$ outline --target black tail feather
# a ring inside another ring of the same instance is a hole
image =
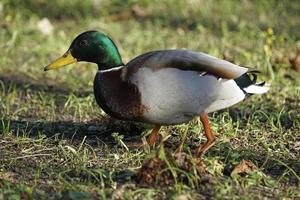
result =
[[[233,80],[236,82],[236,83],[246,95],[252,95],[248,93],[243,89],[251,85],[263,86],[265,85],[265,81],[259,83],[255,82],[257,81],[257,74],[258,74],[261,72],[257,70],[252,70],[250,71],[249,71],[239,77]]]

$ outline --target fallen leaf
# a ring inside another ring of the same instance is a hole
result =
[[[113,21],[122,21],[129,20],[131,16],[131,13],[127,11],[122,11],[124,12],[118,12],[120,13],[110,15],[110,19]]]
[[[289,57],[281,52],[275,52],[271,59],[272,66],[275,66],[277,64],[285,64],[287,63],[288,65],[289,61]]]
[[[208,170],[201,158],[193,157],[190,155],[183,153],[178,153],[174,154],[169,152],[166,152],[165,160],[161,158],[157,155],[145,161],[142,166],[139,170],[136,175],[136,181],[139,185],[148,186],[154,186],[152,185],[160,186],[165,186],[169,185],[174,184],[174,176],[178,178],[180,177],[183,182],[184,180],[184,176],[192,171],[198,174],[195,178],[197,179],[196,182],[213,182],[211,175]],[[169,169],[181,169],[178,171],[173,171]]]
[[[222,56],[224,60],[226,60],[230,62],[234,62],[234,58],[232,54],[227,50],[225,51],[224,51]]]
[[[128,192],[128,190],[133,189],[134,189],[134,185],[132,184],[126,184],[122,185],[114,191],[112,195],[112,199],[114,200],[125,199],[122,197],[126,196],[126,192]]]
[[[293,69],[297,71],[300,71],[300,51],[298,48],[297,50],[291,53],[289,57],[289,61]]]
[[[295,150],[298,151],[300,150],[300,141],[296,141],[298,142],[295,142],[294,147]]]
[[[178,200],[192,200],[193,199],[190,194],[182,194],[178,196],[175,198]]]
[[[254,171],[258,168],[256,166],[252,161],[248,160],[242,160],[234,169],[231,173],[231,176],[233,176],[237,174],[245,173],[249,173]]]
[[[157,178],[162,170],[164,169],[166,165],[165,161],[164,161],[157,157],[154,157],[144,162],[141,168],[138,172],[136,176],[136,180],[138,184],[147,185],[151,185],[155,183]],[[161,179],[163,178],[161,177],[160,177]]]
[[[138,5],[136,4],[132,6],[132,12],[134,16],[144,18],[142,17],[146,17],[147,13],[146,14],[145,10],[144,10]]]
[[[14,183],[18,182],[16,181],[17,179],[15,178],[19,175],[17,173],[11,172],[3,172],[5,173],[0,173],[0,180],[4,180]]]
[[[51,23],[48,18],[45,18],[41,19],[39,22],[38,20],[37,26],[39,31],[45,35],[50,35],[53,31],[53,27]]]

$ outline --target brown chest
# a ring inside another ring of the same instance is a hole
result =
[[[95,78],[94,83],[94,87],[95,97],[98,104],[106,113],[113,117],[125,120],[131,120],[142,121],[143,115],[146,108],[141,104],[141,96],[136,85],[126,81],[122,81],[121,76],[121,70],[115,70],[117,71],[102,72],[98,72]]]

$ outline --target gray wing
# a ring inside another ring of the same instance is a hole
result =
[[[209,73],[221,78],[228,79],[234,79],[240,76],[248,71],[248,68],[242,67],[229,62],[209,55],[204,53],[196,52],[188,50],[166,50],[162,51],[155,51],[146,53],[139,56],[130,61],[127,65],[128,66],[127,77],[131,74],[136,72],[139,68],[144,67],[150,68],[154,70],[158,70],[164,68],[177,68],[183,70],[189,70]]]

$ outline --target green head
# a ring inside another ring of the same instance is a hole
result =
[[[82,33],[75,38],[71,44],[68,50],[64,55],[45,67],[45,71],[52,69],[57,69],[64,66],[77,62],[82,61],[97,63],[100,69],[107,69],[118,66],[123,65],[120,55],[116,46],[112,40],[106,35],[102,33],[95,31],[88,31]]]

